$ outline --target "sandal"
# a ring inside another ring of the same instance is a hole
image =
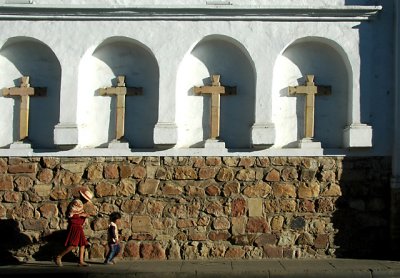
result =
[[[78,263],[78,266],[83,267],[89,267],[90,265],[84,262],[82,263]]]
[[[61,257],[60,256],[56,256],[55,258],[54,256],[54,261],[57,266],[62,267],[63,265],[61,259]]]

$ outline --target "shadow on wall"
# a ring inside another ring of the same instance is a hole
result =
[[[343,161],[343,174],[338,178],[341,189],[341,197],[338,198],[335,205],[336,209],[332,217],[333,228],[337,231],[333,245],[336,249],[335,255],[339,258],[372,259],[393,259],[394,255],[390,253],[390,186],[390,158],[384,157],[379,157],[375,158],[371,158],[370,163],[366,163],[365,159],[359,158],[345,158]],[[323,199],[319,205],[323,205]]]
[[[338,232],[335,237],[335,245],[340,247],[337,250],[337,257],[379,259],[398,259],[399,255],[391,252],[390,213],[390,179],[391,171],[390,158],[376,158],[372,168],[367,167],[360,161],[345,159],[343,163],[343,173],[340,181],[342,193],[336,204],[337,210],[334,214],[333,219],[334,227]],[[359,29],[360,43],[359,47],[361,64],[360,71],[360,92],[361,122],[373,126],[373,137],[379,137],[379,134],[390,134],[391,127],[385,124],[394,121],[389,118],[392,113],[374,113],[370,107],[375,103],[386,102],[389,110],[393,107],[390,103],[393,90],[391,82],[384,82],[386,75],[382,74],[382,69],[392,68],[393,59],[388,57],[392,52],[389,48],[394,44],[390,41],[393,37],[383,30],[391,24],[393,9],[393,1],[387,0],[376,1],[372,0],[361,1],[357,0],[346,0],[345,5],[382,5],[383,9],[372,22],[372,24],[364,23],[354,27]],[[366,93],[366,89],[375,93]],[[377,42],[371,45],[371,41]]]
[[[38,251],[32,256],[35,260],[40,261],[52,261],[56,255],[65,249],[64,243],[67,235],[67,230],[60,230],[52,233],[42,238],[43,243],[40,247]],[[75,252],[70,252],[63,257],[63,261],[72,262],[77,262],[78,258]]]
[[[0,240],[0,265],[13,265],[23,263],[16,257],[15,252],[21,249],[28,248],[32,245],[31,239],[25,234],[21,233],[18,222],[12,219],[0,219],[0,226],[1,235]],[[66,238],[66,230],[59,230],[61,231],[56,231],[42,238],[43,241],[38,250],[32,249],[34,259],[38,261],[52,261],[55,255],[61,252],[64,248],[64,242]],[[63,261],[74,262],[78,261],[77,253],[73,252],[70,252],[63,257]]]
[[[2,219],[0,222],[0,229],[1,233],[0,242],[0,265],[20,264],[20,261],[14,256],[13,252],[23,247],[28,246],[31,242],[30,238],[22,233],[20,231],[18,222],[12,219],[5,219],[7,220]]]

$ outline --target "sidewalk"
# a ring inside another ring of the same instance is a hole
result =
[[[18,265],[0,266],[0,278],[17,277],[46,277],[59,278],[64,277],[77,278],[114,277],[118,278],[131,277],[150,277],[154,278],[175,277],[216,277],[220,278],[229,277],[263,277],[267,278],[284,277],[321,277],[325,278],[336,277],[347,277],[356,278],[360,277],[373,278],[393,277],[400,278],[400,262],[396,261],[363,260],[343,259],[312,259],[272,260],[238,260],[230,261],[224,260],[200,261],[121,261],[114,265],[104,265],[99,262],[91,262],[91,267],[78,267],[76,263],[65,262],[63,267],[57,267],[53,262],[45,261],[36,261]]]

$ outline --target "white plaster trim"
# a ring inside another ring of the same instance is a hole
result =
[[[372,138],[373,132],[372,127],[365,124],[352,124],[344,129],[344,146],[348,148],[368,147],[372,147]]]
[[[78,143],[78,128],[77,124],[73,123],[60,123],[55,126],[54,133],[54,143],[57,145],[77,145]]]
[[[357,149],[302,149],[296,148],[274,149],[274,148],[258,150],[252,149],[242,150],[220,149],[190,148],[174,148],[162,150],[127,149],[94,148],[73,148],[75,149],[63,150],[40,150],[36,149],[32,150],[14,149],[0,149],[0,157],[109,157],[113,156],[117,157],[144,156],[180,156],[184,157],[201,156],[275,156],[295,157],[302,156],[350,156],[355,157],[382,156],[382,154],[377,153],[376,154],[372,148],[360,151]]]
[[[257,6],[211,5],[193,5],[189,6],[179,5],[143,6],[126,6],[116,5],[112,6],[96,5],[41,5],[37,4],[29,5],[18,5],[4,4],[0,6],[0,20],[108,20],[112,21],[119,20],[198,20],[261,21],[284,21],[288,20],[307,21],[362,21],[369,20],[381,10],[383,6],[346,6],[340,7],[336,6],[294,7],[270,6],[261,5]]]
[[[255,123],[252,127],[251,134],[252,132],[252,145],[256,147],[264,147],[272,145],[275,143],[275,139],[276,135],[275,126],[273,123]]]
[[[154,129],[154,137],[153,135],[154,140],[154,144],[160,146],[160,147],[165,146],[174,145],[177,143],[178,137],[177,139],[178,129],[175,123],[160,122],[158,123],[157,123]]]

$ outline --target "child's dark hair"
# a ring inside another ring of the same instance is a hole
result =
[[[121,219],[121,213],[117,212],[114,212],[110,214],[110,221],[114,222],[119,219]]]

